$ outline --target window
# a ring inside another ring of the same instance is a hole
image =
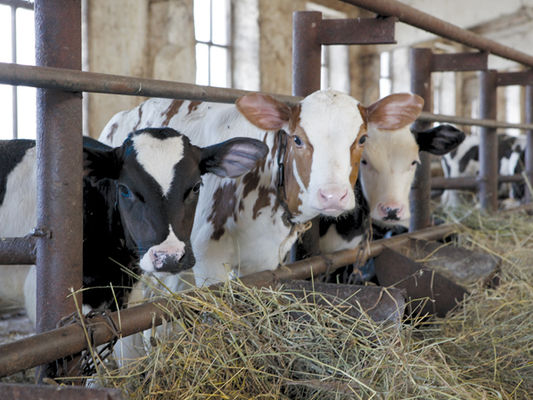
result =
[[[230,0],[194,0],[194,17],[196,48],[196,83],[200,85],[205,85],[223,87],[231,87],[231,59]]]
[[[0,48],[0,62],[35,65],[35,50],[33,6],[33,2],[18,0],[0,0]],[[0,130],[0,139],[23,138],[35,138],[36,133],[36,89],[22,86],[13,86],[0,84],[0,119],[4,127]]]
[[[382,98],[392,93],[392,73],[391,52],[382,52],[380,55],[380,67],[379,90],[379,97]]]

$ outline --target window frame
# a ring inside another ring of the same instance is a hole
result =
[[[34,3],[26,0],[0,0],[0,5],[9,6],[11,14],[11,63],[17,64],[17,20],[16,16],[18,8],[34,10]],[[12,94],[11,98],[12,106],[12,139],[18,139],[18,86],[12,84]]]
[[[223,49],[226,53],[226,88],[233,88],[232,63],[233,65],[233,43],[232,14],[233,16],[232,8],[232,4],[231,0],[226,0],[228,9],[227,37],[228,38],[226,46],[213,42],[213,1],[221,1],[219,0],[209,0],[209,41],[198,40],[195,31],[195,53],[198,44],[206,45],[208,50],[207,55],[208,59],[207,64],[207,86],[212,86],[211,65],[212,60],[211,57],[211,52],[212,48]],[[194,14],[192,18],[197,18]],[[196,70],[198,70],[198,66],[196,66]],[[194,83],[198,84],[197,81]]]

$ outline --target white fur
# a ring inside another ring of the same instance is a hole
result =
[[[134,148],[137,152],[137,159],[147,173],[151,175],[161,187],[164,195],[168,195],[174,176],[174,167],[183,157],[183,141],[182,137],[170,137],[163,139],[159,139],[145,134],[143,135],[137,135],[133,137]],[[173,151],[164,151],[172,148]]]
[[[36,179],[35,158],[36,148],[29,148],[21,161],[8,175],[5,196],[0,208],[0,237],[20,237],[29,234],[35,226],[36,222]],[[0,266],[0,310],[14,307],[19,308],[24,306],[24,283],[30,267],[26,265],[10,265],[8,266]]]
[[[416,165],[413,165],[413,161],[419,161],[419,147],[408,126],[394,131],[383,131],[370,124],[368,128],[368,138],[363,153],[362,160],[367,161],[366,165],[362,163],[360,167],[360,178],[364,195],[369,204],[370,216],[375,220],[382,220],[377,209],[380,203],[389,204],[396,204],[404,209],[401,221],[389,221],[394,224],[408,222],[410,216],[409,207],[409,193],[416,169]]]
[[[253,208],[258,194],[255,190],[243,200],[244,211],[239,211],[237,222],[231,217],[226,221],[224,234],[218,241],[212,240],[213,226],[208,220],[212,210],[214,194],[220,186],[230,181],[209,174],[205,176],[195,217],[191,241],[196,259],[194,270],[197,284],[202,285],[225,280],[233,273],[240,276],[262,270],[275,269],[297,238],[295,231],[282,223],[283,210],[281,206],[274,212],[275,195],[270,194],[270,206],[261,210],[258,218],[253,220]],[[349,179],[351,169],[350,156],[350,147],[355,140],[362,123],[357,101],[347,95],[329,90],[314,93],[303,100],[300,116],[300,123],[314,149],[309,186],[307,190],[302,189],[300,193],[301,205],[299,209],[302,213],[292,222],[303,223],[319,215],[321,211],[317,200],[319,188],[331,184],[347,188],[349,198],[346,204],[346,210],[354,208],[355,202]],[[191,103],[186,101],[168,123],[169,126],[187,135],[193,144],[204,147],[237,136],[264,139],[265,131],[250,124],[238,111],[234,105],[211,103],[200,103],[194,111],[189,109]],[[142,104],[142,114],[135,109],[115,115],[101,133],[100,140],[114,146],[120,145],[134,128],[142,128],[150,126],[160,126],[166,119],[166,111],[171,104],[171,100],[151,99]],[[260,185],[274,189],[277,181],[277,164],[274,158],[271,169],[267,165],[260,177]],[[242,197],[241,179],[237,179],[237,205]],[[271,148],[274,136],[272,131],[267,138],[267,143]],[[296,178],[301,180],[301,171],[296,171]],[[113,138],[108,136],[114,131]]]

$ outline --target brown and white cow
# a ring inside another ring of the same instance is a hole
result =
[[[402,116],[388,114],[401,112],[400,108],[391,107],[391,103],[377,103],[367,108],[351,97],[333,90],[314,92],[292,107],[263,94],[252,94],[241,97],[234,105],[158,99],[151,99],[132,110],[115,115],[103,130],[99,140],[115,146],[120,145],[130,130],[142,127],[167,125],[187,135],[195,145],[203,146],[239,135],[259,139],[268,145],[270,150],[266,159],[258,168],[236,180],[207,177],[201,192],[191,239],[197,262],[194,268],[196,284],[200,286],[221,281],[232,275],[240,276],[263,270],[276,268],[297,238],[297,227],[320,215],[336,217],[354,208],[356,204],[353,190],[358,174],[359,162],[366,138],[367,121],[384,114],[383,105],[387,107],[387,117],[382,120],[383,126],[394,130],[396,120]]]
[[[368,136],[362,156],[359,177],[355,189],[356,197],[360,198],[358,207],[336,219],[323,218],[320,222],[320,248],[322,252],[330,252],[355,247],[361,240],[370,220],[376,225],[391,227],[395,225],[408,225],[410,215],[409,202],[409,195],[416,169],[419,164],[419,151],[425,151],[435,155],[443,155],[457,148],[465,137],[463,132],[449,125],[441,125],[422,132],[411,132],[410,125],[418,118],[424,103],[421,97],[408,93],[399,93],[387,96],[368,108],[367,131]],[[380,112],[372,110],[376,107]],[[375,225],[374,231],[379,230]]]

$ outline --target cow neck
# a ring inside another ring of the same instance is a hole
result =
[[[285,168],[284,161],[286,153],[287,147],[287,133],[283,129],[277,130],[277,133],[279,146],[277,156],[278,171],[277,184],[277,196],[280,203],[284,211],[282,218],[284,223],[288,224],[291,226],[295,225],[292,221],[293,216],[290,211],[287,202],[285,182]]]

